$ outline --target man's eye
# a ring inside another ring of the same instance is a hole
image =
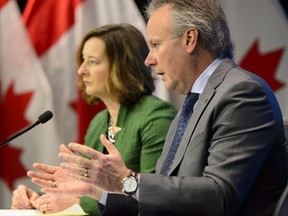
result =
[[[152,47],[154,48],[158,48],[159,46],[160,45],[156,43],[152,43]]]

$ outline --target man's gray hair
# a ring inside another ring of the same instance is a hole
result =
[[[226,17],[222,8],[217,0],[151,0],[145,9],[145,15],[148,20],[153,12],[163,6],[168,4],[172,6],[172,16],[171,37],[178,37],[182,35],[187,30],[193,28],[198,30],[199,36],[200,41],[203,47],[209,51],[216,54],[218,58],[233,58],[232,45],[229,28],[227,22]]]

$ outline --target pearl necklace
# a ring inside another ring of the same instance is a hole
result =
[[[115,143],[115,137],[113,131],[113,122],[111,117],[110,116],[108,127],[108,137],[109,141],[112,141],[110,142]]]

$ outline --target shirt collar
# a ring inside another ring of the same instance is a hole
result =
[[[223,60],[223,59],[216,58],[205,70],[204,70],[196,80],[193,85],[192,88],[191,92],[197,93],[201,94],[203,91],[205,86],[208,81],[209,78],[215,70]]]

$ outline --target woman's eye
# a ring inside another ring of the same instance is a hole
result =
[[[94,60],[90,60],[89,63],[93,65],[98,63]]]

